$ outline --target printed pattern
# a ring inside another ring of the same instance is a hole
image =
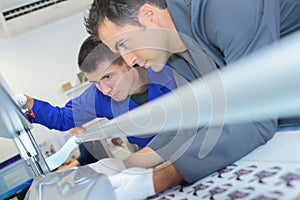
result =
[[[261,162],[239,161],[222,169],[215,173],[188,186],[177,186],[157,195],[147,198],[150,200],[176,200],[174,199],[183,200],[206,199],[213,200],[241,200],[245,199],[258,200],[281,200],[298,199],[300,196],[300,163],[297,162],[287,163]]]

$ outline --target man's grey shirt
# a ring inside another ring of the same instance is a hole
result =
[[[175,79],[184,77],[189,81],[199,78],[219,68],[220,70],[228,64],[242,58],[255,51],[299,29],[300,25],[300,2],[297,0],[248,0],[244,1],[234,0],[221,1],[217,0],[167,0],[167,5],[176,27],[188,49],[187,51],[172,56],[168,62],[177,72]],[[275,133],[277,126],[277,119],[272,119],[261,121],[254,118],[244,123],[233,124],[225,123],[219,127],[201,127],[189,130],[179,130],[175,132],[160,133],[151,141],[149,145],[152,149],[157,151],[165,160],[171,160],[176,169],[183,177],[187,182],[192,182],[204,177],[226,166],[239,159],[253,150],[257,147],[267,142]],[[204,157],[199,157],[199,152],[207,138],[207,133],[217,136],[214,146],[210,152]]]

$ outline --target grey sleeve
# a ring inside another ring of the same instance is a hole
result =
[[[200,149],[203,145],[204,137],[206,136],[207,128],[199,129],[197,135],[193,137],[190,141],[184,143],[181,147],[178,144],[177,148],[178,150],[173,152],[173,155],[169,154],[170,158],[165,158],[172,161],[174,166],[184,179],[189,182],[193,182],[227,166],[249,153],[259,146],[265,144],[270,139],[271,139],[276,131],[277,125],[277,120],[266,120],[262,122],[256,122],[256,121],[247,123],[231,125],[226,125],[222,127],[222,132],[216,143],[208,154],[203,157],[199,156]]]
[[[216,143],[206,156],[202,157],[200,155],[200,149],[206,151],[202,148],[204,145],[205,137],[207,137],[208,128],[204,127],[197,130],[193,129],[165,132],[160,133],[147,145],[154,150],[166,161],[171,161],[177,170],[186,181],[193,182],[223,168],[239,159],[252,151],[259,146],[265,144],[268,140],[272,138],[277,128],[277,120],[273,120],[269,119],[262,122],[256,121],[241,124],[227,125],[220,127],[210,127],[210,130],[217,131],[222,131]]]
[[[281,0],[280,3],[280,18],[281,22],[280,27],[280,36],[283,37],[290,34],[296,32],[294,31],[300,30],[300,1],[298,0]]]
[[[83,147],[84,146],[87,156],[85,157],[89,157],[93,156],[95,159],[97,161],[101,159],[112,157],[112,155],[108,148],[107,150],[108,144],[107,145],[100,140],[94,140],[96,141],[91,141],[82,143]],[[93,162],[95,162],[94,160]]]
[[[180,157],[184,152],[197,133],[197,129],[190,129],[188,130],[180,130],[176,131],[162,132],[156,135],[148,145],[151,149],[155,150],[165,161],[174,160],[176,159],[173,157]],[[178,151],[178,148],[186,148],[185,149],[181,151]],[[177,152],[176,154],[174,153]]]

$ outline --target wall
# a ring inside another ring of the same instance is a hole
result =
[[[77,64],[77,56],[79,48],[82,42],[87,36],[84,25],[83,20],[84,13],[80,13],[64,19],[23,34],[12,37],[4,37],[0,38],[0,71],[2,75],[6,80],[11,88],[16,93],[25,93],[34,97],[48,101],[54,105],[63,106],[66,100],[60,88],[63,83],[70,82],[74,85],[77,83],[76,75],[79,71]],[[50,140],[55,136],[60,135],[57,131],[50,131],[46,128],[40,125],[34,125],[32,132],[38,143]],[[0,138],[0,162],[17,153],[14,143],[6,139]]]

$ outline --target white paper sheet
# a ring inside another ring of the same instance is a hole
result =
[[[78,147],[79,143],[80,142],[78,138],[74,136],[72,136],[63,146],[59,151],[47,158],[46,159],[46,163],[48,164],[49,168],[51,171],[57,168],[65,162],[69,156],[72,151],[77,147]]]

